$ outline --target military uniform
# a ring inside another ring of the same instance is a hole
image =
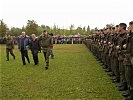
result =
[[[127,90],[127,84],[125,74],[125,67],[123,62],[124,60],[124,51],[125,51],[123,47],[123,45],[126,39],[126,35],[128,34],[124,33],[122,34],[120,34],[118,38],[118,46],[120,46],[120,50],[119,48],[118,53],[119,66],[120,76],[120,80],[122,87],[118,89],[121,91],[126,90]]]
[[[120,77],[119,68],[118,56],[117,52],[116,47],[118,44],[117,43],[118,37],[118,33],[115,33],[113,39],[113,47],[111,48],[113,48],[112,52],[113,60],[112,65],[115,76],[115,80],[114,78],[113,82],[119,82],[120,81]]]
[[[9,61],[9,52],[13,57],[15,60],[15,56],[13,52],[14,46],[14,42],[12,38],[10,37],[6,38],[5,37],[6,45],[6,53],[7,61]]]
[[[125,59],[124,59],[126,71],[125,73],[126,75],[127,82],[129,89],[129,93],[131,93],[127,95],[130,95],[125,99],[128,100],[133,100],[133,63],[132,65],[131,60],[133,57],[133,33],[130,33],[128,36],[126,43],[127,49],[126,50]]]
[[[49,35],[51,38],[51,42],[52,42],[50,46],[50,53],[51,59],[54,59],[54,55],[53,48],[53,41],[54,41],[53,37],[53,33],[49,34]]]
[[[47,35],[48,36],[43,35],[45,36],[41,36],[40,39],[41,43],[41,47],[43,52],[46,64],[45,68],[48,69],[49,63],[50,49],[52,48],[50,48],[52,44],[52,38],[51,37]]]

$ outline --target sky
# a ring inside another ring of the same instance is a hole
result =
[[[22,28],[23,24],[25,26],[27,22],[27,20],[35,20],[38,25],[47,25],[51,27],[54,25],[58,25],[58,27],[63,28],[69,28],[70,25],[73,24],[75,25],[75,28],[79,26],[81,27],[86,26],[86,27],[89,25],[91,29],[98,27],[99,29],[105,27],[106,24],[110,24],[111,23],[115,24],[115,25],[120,23],[123,22],[127,24],[127,26],[130,21],[133,21],[133,10],[132,6],[133,4],[133,0],[0,0],[0,20],[3,19],[3,20],[7,25],[9,28],[13,27],[17,27]]]

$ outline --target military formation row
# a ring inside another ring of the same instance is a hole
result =
[[[126,91],[126,92],[122,94],[125,98],[125,100],[133,100],[133,22],[132,20],[129,24],[128,29],[127,26],[125,23],[120,23],[120,24],[110,28],[105,29],[97,30],[93,34],[88,36],[85,40],[84,42],[89,49],[100,63],[103,67],[103,68],[111,77],[112,82],[114,83],[118,82],[120,84],[117,86],[119,91]]]

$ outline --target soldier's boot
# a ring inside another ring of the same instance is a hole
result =
[[[9,60],[8,56],[6,61],[10,61]]]
[[[13,59],[15,59],[15,56],[13,52],[9,53],[13,56]]]
[[[114,76],[110,79],[113,80],[117,79],[116,76]]]
[[[117,87],[119,88],[123,86],[124,84],[124,82],[120,83]]]
[[[45,69],[47,70],[49,65],[49,63],[46,63]]]
[[[112,80],[112,83],[115,83],[120,82],[120,78],[116,77],[116,79]]]
[[[53,56],[52,54],[51,59],[54,59],[54,55]]]
[[[14,61],[15,59],[15,54],[13,57]]]
[[[9,61],[9,54],[7,54],[7,60],[5,61]]]
[[[103,69],[107,69],[108,67],[108,66],[104,64],[103,67]]]
[[[127,83],[125,82],[124,81],[123,86],[119,87],[118,90],[120,91],[124,91],[128,89]]]
[[[109,68],[105,69],[105,72],[111,72],[111,70],[112,69]]]
[[[122,96],[126,97],[130,96],[130,90],[122,94]]]
[[[107,74],[112,77],[112,76],[116,76],[115,75],[112,71]]]
[[[131,90],[130,91],[130,95],[125,98],[125,100],[133,100],[133,89]]]

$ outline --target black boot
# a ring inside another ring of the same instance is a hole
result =
[[[125,98],[125,100],[133,100],[133,90],[130,90],[130,95]]]
[[[117,78],[113,80],[112,79],[112,83],[117,83],[118,82],[119,84],[120,80],[121,79]]]
[[[120,91],[124,91],[128,89],[127,83],[125,82],[124,81],[123,86],[119,87],[118,90]]]
[[[112,72],[109,72],[108,75],[111,77],[116,75]]]
[[[47,62],[45,68],[47,70],[49,65]]]
[[[111,72],[111,70],[112,69],[109,68],[105,69],[105,72]]]
[[[123,93],[122,96],[126,97],[130,96],[130,91]]]
[[[15,59],[15,54],[13,57],[14,61]]]
[[[124,84],[125,83],[121,83],[116,87],[120,87],[119,88],[123,86]]]

